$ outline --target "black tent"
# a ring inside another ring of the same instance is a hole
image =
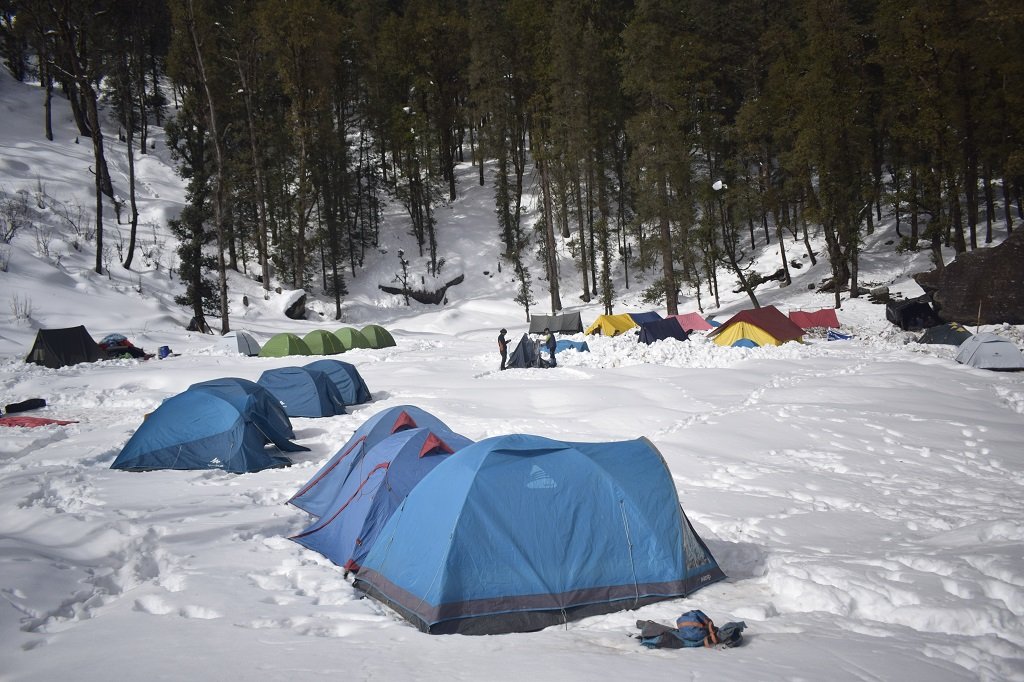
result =
[[[959,324],[954,322],[931,327],[927,329],[918,341],[918,343],[936,344],[942,344],[959,346],[973,335]]]
[[[886,319],[906,331],[917,331],[941,324],[941,320],[937,316],[926,294],[916,298],[890,301],[886,306]]]
[[[535,314],[531,316],[529,332],[533,334],[541,333],[547,328],[553,333],[571,334],[582,333],[584,329],[582,323],[580,313],[578,312],[565,313],[554,315],[539,315]]]
[[[88,333],[84,326],[58,329],[40,329],[25,362],[37,364],[52,368],[57,368],[85,362],[94,362],[104,357],[103,351]]]
[[[639,341],[649,345],[657,341],[671,338],[683,341],[688,340],[688,334],[674,317],[646,323],[642,325],[639,334]]]
[[[534,342],[527,334],[524,334],[515,350],[511,354],[506,364],[506,368],[522,368],[545,367]]]

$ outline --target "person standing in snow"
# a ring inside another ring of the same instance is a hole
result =
[[[500,370],[506,370],[507,348],[507,341],[505,337],[507,330],[503,327],[499,333],[497,341],[498,343],[498,347],[501,358]]]
[[[544,328],[544,345],[550,353],[550,366],[555,368],[556,364],[555,354],[556,352],[556,341],[554,335],[551,333],[549,328]]]

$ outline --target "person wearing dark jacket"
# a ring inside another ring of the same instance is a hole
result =
[[[499,333],[497,341],[498,343],[498,347],[501,358],[500,370],[506,370],[507,348],[507,341],[505,337],[507,330],[502,328]]]
[[[550,355],[550,366],[555,368],[556,364],[555,354],[556,352],[556,340],[553,334],[551,333],[549,328],[544,328],[544,344]]]

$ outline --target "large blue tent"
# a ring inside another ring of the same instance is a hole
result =
[[[280,403],[289,417],[327,417],[346,413],[345,402],[337,387],[326,373],[305,367],[283,367],[264,371],[256,382],[267,389]]]
[[[252,381],[235,377],[226,377],[193,384],[186,390],[193,391],[204,391],[212,393],[232,403],[241,412],[250,416],[251,421],[264,435],[267,442],[272,442],[281,449],[287,451],[308,451],[309,448],[292,443],[295,434],[287,414],[281,405],[267,389]]]
[[[592,615],[639,607],[653,602],[682,597],[725,576],[683,513],[671,474],[659,452],[647,439],[607,443],[567,443],[529,435],[506,435],[478,441],[443,461],[422,479],[388,521],[355,577],[355,587],[390,606],[420,629],[430,633],[492,634],[535,630]]]
[[[415,428],[401,431],[385,438],[369,449],[353,468],[337,493],[331,506],[317,521],[291,539],[322,554],[335,563],[349,570],[358,570],[359,564],[373,545],[380,531],[395,509],[422,478],[446,457],[472,443],[468,438],[446,430]]]
[[[163,402],[140,426],[119,453],[110,468],[138,471],[161,469],[219,469],[234,473],[256,472],[263,469],[290,465],[292,461],[265,448],[266,436],[255,424],[252,414],[239,408],[231,401],[212,392],[187,390]]]
[[[378,443],[391,435],[408,429],[427,428],[437,431],[451,431],[445,423],[427,411],[412,405],[398,405],[386,409],[371,417],[358,428],[350,438],[288,502],[297,507],[315,516],[322,516],[334,502],[352,467],[359,462],[366,452]]]
[[[355,366],[350,363],[334,359],[321,359],[304,365],[305,368],[323,372],[328,376],[338,389],[346,405],[352,405],[365,403],[371,401],[372,397],[366,384]]]

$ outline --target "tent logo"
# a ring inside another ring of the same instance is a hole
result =
[[[209,463],[210,468],[211,467],[222,467],[223,463],[218,457],[214,457]]]
[[[543,469],[535,463],[530,470],[527,482],[526,487],[532,489],[553,489],[557,487],[556,481]]]

